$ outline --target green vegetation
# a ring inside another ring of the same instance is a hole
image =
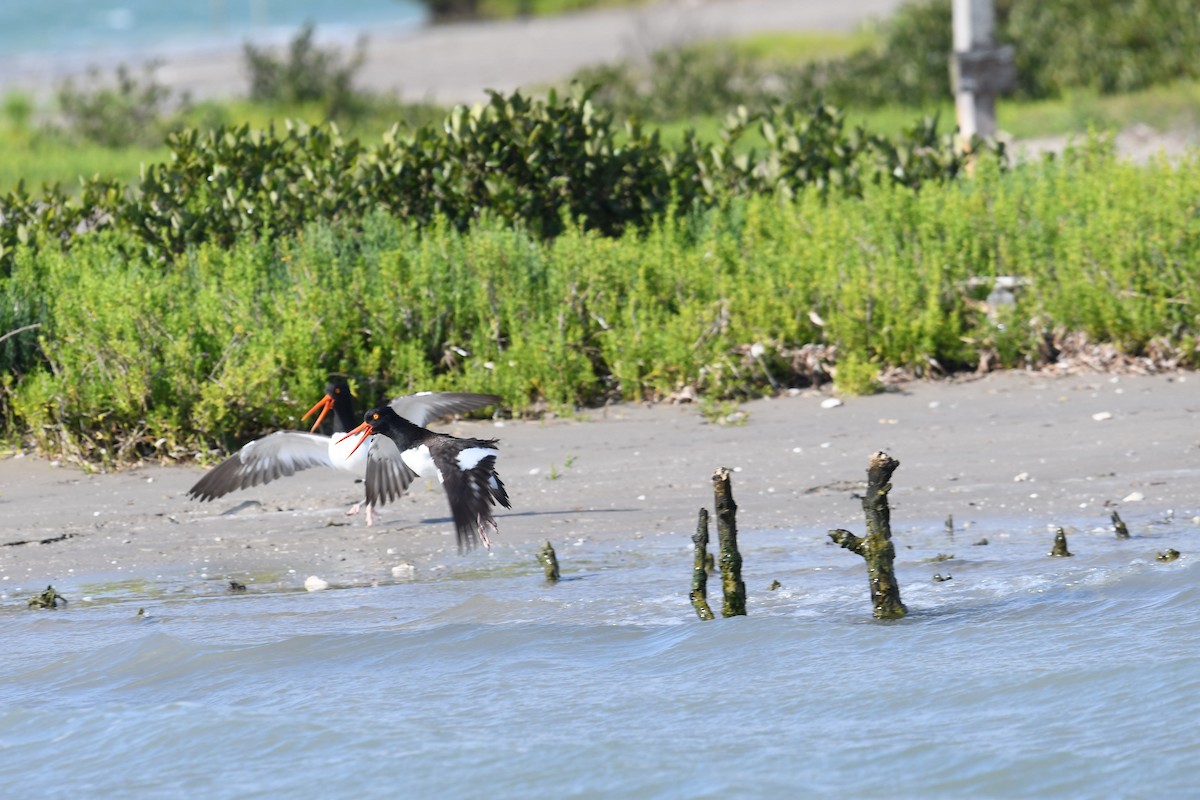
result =
[[[183,116],[189,104],[187,98],[173,98],[171,91],[153,79],[154,65],[146,66],[144,77],[140,79],[123,65],[117,66],[115,86],[104,85],[95,69],[89,73],[90,86],[78,87],[70,78],[58,89],[58,106],[62,119],[61,126],[69,142],[83,141],[112,149],[131,146],[151,147],[160,142],[167,132],[181,125]]]
[[[250,76],[250,100],[255,102],[288,105],[321,104],[329,119],[365,113],[367,104],[353,86],[355,76],[366,60],[366,39],[359,38],[354,54],[346,59],[335,49],[317,47],[314,41],[315,27],[308,22],[290,42],[285,57],[278,56],[266,48],[260,48],[248,43],[244,45],[244,55]]]
[[[476,19],[505,19],[520,16],[549,16],[587,9],[644,4],[650,0],[424,0],[435,20]]]
[[[447,112],[360,93],[352,88],[359,57],[322,52],[304,31],[283,59],[248,49],[258,100],[224,104],[170,102],[153,82],[120,75],[115,88],[67,93],[54,128],[41,127],[26,97],[5,98],[0,141],[0,422],[6,440],[87,463],[213,456],[271,428],[292,427],[330,371],[352,373],[377,398],[413,389],[467,389],[501,394],[512,414],[583,408],[613,399],[657,399],[687,391],[708,417],[736,424],[739,401],[831,377],[843,392],[873,392],[886,369],[927,377],[975,367],[1031,367],[1053,361],[1063,340],[1110,343],[1127,355],[1200,368],[1200,156],[1140,167],[1116,161],[1105,136],[1092,136],[1060,158],[1010,166],[979,142],[971,168],[925,109],[950,119],[948,100],[902,69],[882,76],[867,58],[929,48],[942,3],[912,7],[874,38],[760,37],[730,49],[705,45],[657,54],[649,75],[620,64],[585,75],[594,86],[532,100],[518,94]],[[1196,120],[1200,88],[1162,52],[1145,59],[1131,34],[1103,53],[1151,88],[1113,96],[1104,80],[1055,91],[1048,71],[1023,90],[1030,98],[1061,91],[1062,98],[1001,105],[1001,124],[1027,134],[1126,122]],[[836,98],[840,62],[860,70],[862,104],[843,110],[810,99],[814,89]],[[1045,32],[1049,13],[1012,0],[1002,12]],[[1018,277],[1014,304],[991,305],[986,300],[998,276]],[[1099,19],[1126,3],[1093,4]],[[1189,42],[1191,19],[1170,42]],[[68,185],[33,188],[43,176]],[[1074,48],[1100,47],[1081,33]]]
[[[905,5],[876,32],[838,41],[835,37],[760,37],[732,48],[703,43],[654,52],[648,65],[620,62],[582,71],[576,78],[585,84],[594,81],[605,87],[597,101],[619,113],[659,122],[726,111],[732,101],[756,110],[775,103],[808,105],[817,96],[837,106],[858,109],[895,106],[930,110],[946,103],[951,91],[947,60],[952,47],[951,0],[916,0]],[[998,40],[1017,43],[1018,85],[1013,97],[1022,101],[1067,97],[1077,93],[1105,95],[1200,79],[1200,17],[1190,0],[1067,0],[1051,3],[1035,0],[996,0]]]
[[[550,238],[575,223],[610,236],[652,224],[665,215],[718,206],[733,197],[772,194],[792,196],[812,186],[821,194],[861,195],[868,185],[895,184],[913,188],[958,177],[966,160],[930,120],[919,124],[893,140],[846,128],[842,114],[821,105],[806,113],[773,108],[754,120],[742,110],[728,118],[720,146],[706,146],[688,136],[679,148],[665,148],[658,136],[632,124],[619,134],[609,115],[597,109],[584,93],[560,101],[553,92],[545,102],[493,94],[489,105],[452,111],[440,130],[428,125],[406,134],[394,128],[375,149],[340,137],[337,128],[288,125],[284,132],[219,129],[205,133],[190,129],[168,135],[171,161],[146,167],[135,192],[110,179],[85,179],[77,199],[53,188],[38,195],[19,190],[0,199],[0,269],[11,264],[18,245],[41,246],[52,240],[71,241],[91,230],[132,231],[152,256],[165,258],[209,241],[228,246],[247,231],[269,239],[288,236],[308,222],[358,217],[382,208],[403,220],[428,224],[441,217],[461,230],[486,215]],[[753,122],[766,146],[738,153],[736,143]]]
[[[788,386],[806,380],[801,347],[815,343],[832,348],[839,363],[896,366],[924,375],[971,367],[983,360],[1008,367],[1044,364],[1056,335],[1068,330],[1135,354],[1165,354],[1196,367],[1200,271],[1200,162],[1138,168],[1113,160],[1098,142],[1056,161],[1005,173],[982,161],[974,181],[927,185],[918,193],[893,185],[866,186],[862,198],[807,189],[794,197],[752,196],[609,238],[573,226],[546,242],[497,219],[483,219],[461,232],[442,217],[418,227],[381,212],[333,223],[314,223],[272,243],[244,231],[230,245],[203,243],[168,261],[149,257],[128,230],[83,236],[70,247],[21,248],[0,289],[3,330],[41,324],[0,344],[5,429],[43,450],[93,462],[183,456],[231,447],[267,429],[293,426],[330,370],[358,374],[372,396],[419,389],[469,389],[501,394],[512,411],[594,405],[610,398],[654,399],[692,385],[701,396],[744,398],[774,391],[744,345],[757,342],[775,380]],[[997,274],[1016,274],[1032,283],[1016,292],[1016,305],[990,309],[982,302]]]

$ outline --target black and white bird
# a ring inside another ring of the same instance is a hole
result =
[[[321,410],[311,430],[315,432],[327,415],[333,414],[333,436],[300,431],[279,431],[247,443],[236,453],[204,475],[188,492],[189,496],[201,501],[213,500],[236,490],[245,489],[314,467],[328,467],[353,474],[361,480],[366,476],[368,459],[366,450],[354,455],[353,443],[341,443],[347,432],[357,424],[352,393],[345,378],[334,376],[326,386],[324,397],[304,415],[303,420]],[[425,424],[444,416],[473,410],[499,402],[501,398],[490,394],[422,392],[395,398],[385,407]],[[354,504],[347,512],[347,516],[357,513],[365,501],[367,525],[373,525],[377,517],[369,498]]]
[[[490,547],[487,529],[499,530],[491,511],[495,504],[511,508],[505,487],[494,468],[499,453],[496,439],[460,438],[431,431],[401,414],[393,405],[375,408],[366,413],[363,423],[340,439],[344,441],[360,433],[355,451],[367,441],[366,502],[371,505],[382,505],[401,496],[415,477],[436,474],[446,494],[455,526],[459,551],[470,549],[478,541]]]

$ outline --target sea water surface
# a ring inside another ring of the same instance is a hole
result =
[[[305,22],[313,23],[322,37],[352,40],[357,34],[385,27],[414,28],[424,23],[429,15],[419,0],[191,0],[57,0],[53,2],[30,2],[26,0],[0,0],[0,62],[31,67],[52,58],[57,61],[97,63],[174,52],[237,48],[246,40],[263,43],[288,41]]]
[[[897,535],[898,574],[909,617],[887,624],[871,619],[863,559],[826,543],[823,531],[741,533],[749,600],[747,617],[698,621],[688,601],[692,549],[685,535],[615,543],[565,542],[557,546],[565,580],[546,584],[531,552],[476,553],[398,580],[382,569],[378,580],[309,593],[298,588],[303,576],[265,576],[234,595],[221,575],[57,587],[73,601],[63,610],[30,612],[14,591],[0,605],[0,779],[7,796],[33,798],[134,797],[324,798],[329,797],[1176,797],[1195,797],[1200,701],[1200,595],[1195,523],[1166,520],[1125,542],[1098,530],[1071,533],[1072,558],[1049,558],[1052,533],[1027,526]],[[1169,546],[1184,552],[1174,563],[1155,560]],[[709,597],[720,614],[720,583],[713,577]]]

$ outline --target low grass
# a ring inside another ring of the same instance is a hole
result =
[[[583,10],[642,5],[646,4],[652,0],[478,0],[477,6],[480,16],[495,19],[508,19],[524,15],[537,16],[554,16]]]
[[[137,179],[142,165],[164,161],[168,152],[165,147],[151,148],[136,147],[112,149],[93,144],[73,142],[56,135],[38,131],[22,130],[0,125],[0,193],[6,192],[22,180],[28,188],[35,188],[44,183],[59,183],[68,188],[77,186],[80,177],[88,177],[99,174],[131,183]]]

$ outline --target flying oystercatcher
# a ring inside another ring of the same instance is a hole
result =
[[[279,431],[247,443],[236,453],[204,475],[188,492],[188,496],[203,501],[213,500],[236,490],[249,488],[313,467],[329,467],[352,473],[361,479],[367,474],[367,449],[356,455],[350,444],[339,443],[357,422],[351,391],[345,378],[333,377],[327,385],[325,396],[304,415],[303,420],[320,410],[311,430],[315,431],[328,414],[333,414],[333,436],[299,431]],[[477,409],[500,401],[500,397],[486,394],[422,392],[395,398],[387,407],[423,425],[443,416]],[[356,514],[365,501],[367,525],[372,525],[377,517],[372,502],[368,499],[354,504],[346,515]]]
[[[378,407],[367,412],[362,424],[339,439],[339,443],[361,433],[353,454],[368,439],[366,477],[366,502],[370,505],[382,505],[401,496],[416,476],[436,474],[446,493],[455,527],[459,551],[472,548],[477,540],[490,547],[487,529],[499,530],[490,508],[497,503],[506,508],[511,507],[504,485],[494,469],[499,448],[495,439],[460,438],[431,431],[401,414],[394,405]]]

